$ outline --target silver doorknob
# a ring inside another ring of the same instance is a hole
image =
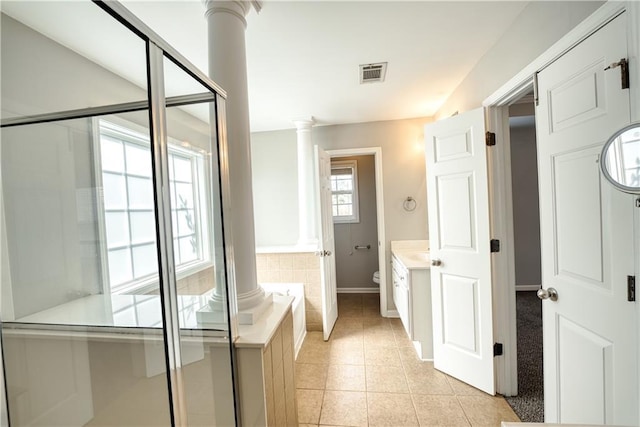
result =
[[[558,293],[557,292],[554,288],[551,287],[547,289],[541,289],[537,291],[537,294],[538,298],[542,300],[549,299],[552,301],[557,301],[558,297]]]
[[[442,261],[439,259],[435,259],[431,260],[431,266],[435,266],[437,267],[442,265]]]

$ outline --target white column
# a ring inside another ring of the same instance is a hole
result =
[[[223,1],[205,0],[205,16],[208,24],[209,76],[227,92],[226,113],[230,189],[232,196],[231,210],[232,234],[235,265],[235,280],[240,324],[252,324],[271,303],[271,298],[266,298],[264,291],[257,283],[254,218],[251,169],[249,111],[247,79],[245,35],[246,23],[245,17],[251,6],[251,2],[239,1]],[[211,323],[217,320],[216,309],[221,307],[222,295],[215,293],[210,304],[212,308]]]
[[[299,237],[298,244],[302,246],[317,245],[318,241],[315,220],[316,211],[315,204],[314,173],[312,135],[313,118],[293,120],[297,130],[297,155],[298,177],[298,201],[299,223]]]

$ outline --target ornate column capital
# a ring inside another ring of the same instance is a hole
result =
[[[205,7],[205,17],[208,17],[216,13],[228,13],[233,15],[240,19],[246,28],[247,23],[245,18],[253,5],[259,13],[262,6],[260,1],[222,0],[202,0]]]
[[[304,130],[311,129],[312,126],[315,125],[315,121],[313,117],[311,115],[310,117],[296,118],[292,120],[298,130]]]

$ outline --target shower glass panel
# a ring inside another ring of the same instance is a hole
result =
[[[3,69],[1,89],[2,95],[2,119],[83,109],[87,107],[98,107],[147,100],[146,66],[144,41],[91,2],[87,1],[9,1],[1,3],[2,19],[2,55]],[[27,50],[30,46],[37,50]]]
[[[216,105],[213,94],[166,56],[164,60],[165,93],[168,99],[182,100],[179,104],[166,109],[168,153],[168,166],[173,255],[175,263],[177,296],[180,313],[178,321],[181,352],[181,369],[187,415],[185,425],[234,425],[233,386],[230,346],[226,307],[226,288],[220,182],[218,178],[218,160],[216,130]],[[201,313],[217,303],[220,316],[219,323],[202,323]]]
[[[147,64],[148,38],[157,37],[141,25],[135,34],[91,1],[67,2],[1,2],[1,7],[0,250],[0,304],[2,365],[0,383],[8,412],[0,415],[12,425],[86,426],[235,425],[235,409],[220,194],[216,124],[216,96],[209,81],[198,83],[190,66],[165,60],[163,69],[154,74],[154,63]],[[217,305],[222,314],[219,324],[201,324],[198,313]],[[158,193],[163,169],[168,166],[169,200]],[[148,75],[161,76],[165,74],[164,95],[147,81]],[[122,18],[135,27],[139,22],[127,15]],[[162,214],[171,221],[161,223]]]

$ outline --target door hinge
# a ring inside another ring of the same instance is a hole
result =
[[[636,283],[635,276],[629,276],[627,277],[628,297],[628,302],[632,302],[636,301]]]
[[[495,146],[496,144],[496,134],[492,132],[487,131],[485,135],[486,143],[487,146]]]
[[[496,239],[491,239],[490,242],[490,249],[491,253],[495,253],[500,252],[500,240]]]
[[[493,349],[493,353],[494,357],[503,355],[503,344],[501,343],[494,343]]]
[[[621,89],[629,89],[629,71],[628,60],[625,58],[623,58],[619,61],[611,64],[604,69],[605,71],[619,67],[620,67],[621,71]]]

